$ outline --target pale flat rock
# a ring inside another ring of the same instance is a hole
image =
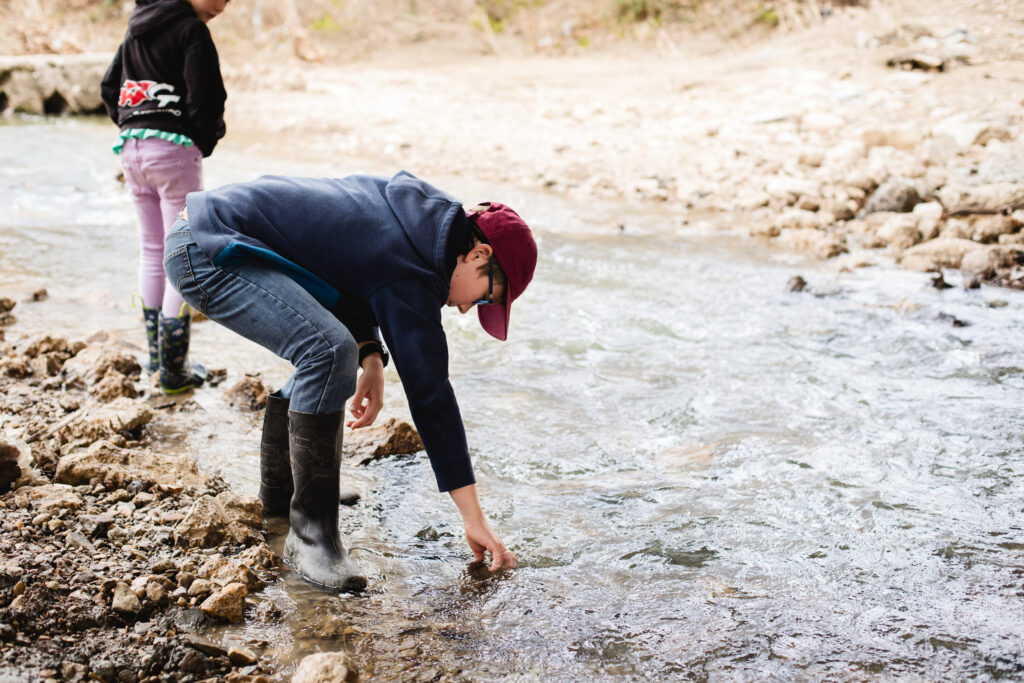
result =
[[[57,483],[37,486],[27,486],[17,489],[14,494],[15,505],[20,508],[30,507],[34,510],[46,510],[50,511],[59,509],[78,510],[83,504],[83,500],[70,486]]]
[[[807,228],[803,229],[784,230],[777,239],[779,243],[792,250],[808,253],[818,258],[827,259],[837,256],[848,251],[844,237],[814,229]]]
[[[127,436],[151,421],[154,416],[153,411],[144,404],[123,396],[115,399],[108,403],[80,410],[70,416],[55,432],[62,444],[78,439],[85,439],[89,441],[97,441],[110,438],[118,434]]]
[[[348,654],[337,652],[326,652],[307,656],[300,663],[295,673],[291,679],[292,683],[337,683],[349,680],[350,672],[354,673],[355,668]]]
[[[938,192],[938,198],[948,214],[961,213],[995,213],[1024,208],[1024,185],[1012,183],[997,183],[981,185],[973,185],[962,182],[955,182],[946,185]]]
[[[135,479],[148,483],[178,486],[203,486],[209,479],[200,473],[195,462],[189,458],[175,457],[144,450],[120,448],[107,441],[96,441],[85,451],[64,456],[59,460],[54,480],[59,483],[73,485],[88,484],[94,477],[117,486],[122,486]]]
[[[899,261],[903,266],[913,270],[930,271],[945,267],[952,268],[959,268],[962,260],[969,252],[984,248],[982,245],[967,239],[941,237],[930,241],[919,244],[906,250]]]
[[[186,516],[175,528],[175,533],[191,547],[214,547],[228,541],[248,546],[262,543],[262,504],[258,498],[241,496],[230,491],[225,491],[215,497],[205,495],[195,501]]]

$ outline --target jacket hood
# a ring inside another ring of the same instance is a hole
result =
[[[183,0],[137,0],[136,5],[129,19],[128,26],[128,33],[135,37],[140,37],[155,30],[161,29],[188,18],[199,18],[189,4]]]
[[[449,234],[454,220],[461,214],[464,221],[464,212],[461,203],[446,193],[405,171],[400,171],[388,183],[384,191],[390,207],[420,258],[443,278],[447,279],[446,252]]]

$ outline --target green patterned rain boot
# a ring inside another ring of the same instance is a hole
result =
[[[182,393],[202,385],[206,377],[206,369],[199,364],[191,365],[187,362],[190,337],[190,316],[187,309],[181,316],[168,318],[161,314],[159,319],[160,335],[160,366],[159,381],[161,390],[168,395]]]
[[[160,357],[159,352],[160,348],[159,337],[159,322],[160,308],[142,308],[145,329],[147,338],[148,352],[148,372],[153,373],[158,372],[160,365]]]

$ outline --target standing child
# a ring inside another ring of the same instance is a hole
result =
[[[467,212],[457,200],[404,171],[390,179],[360,175],[337,179],[268,177],[189,195],[186,210],[167,238],[165,268],[171,282],[189,303],[215,321],[289,360],[296,369],[282,390],[271,395],[266,412],[261,450],[261,495],[267,515],[287,515],[291,526],[285,544],[285,559],[305,580],[330,589],[359,590],[366,579],[345,551],[338,530],[339,476],[342,412],[349,396],[352,429],[372,424],[382,405],[383,369],[389,357],[380,342],[381,334],[391,352],[439,489],[448,492],[461,513],[467,541],[477,561],[491,553],[491,570],[514,566],[516,561],[481,511],[461,415],[448,375],[448,349],[440,311],[446,305],[466,312],[476,306],[483,329],[500,340],[506,339],[511,305],[532,280],[538,251],[528,225],[511,209],[495,202]]]
[[[206,23],[223,11],[228,0],[137,0],[126,35],[103,79],[100,90],[108,114],[122,129],[114,152],[120,154],[123,171],[138,215],[141,247],[139,277],[151,372],[158,371],[161,390],[171,395],[202,385],[206,375],[201,366],[190,367],[186,361],[190,335],[190,315],[177,292],[167,285],[162,263],[165,234],[184,205],[187,193],[202,189],[202,157],[208,157],[225,131],[223,117],[226,94],[220,72],[218,55]]]

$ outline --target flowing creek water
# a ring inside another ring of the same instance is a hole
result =
[[[1024,294],[994,288],[934,290],[927,275],[882,266],[843,274],[705,225],[681,230],[680,219],[657,206],[594,204],[454,178],[432,180],[470,203],[493,197],[519,208],[536,229],[542,253],[536,279],[513,319],[510,343],[490,341],[471,316],[446,313],[453,381],[467,426],[485,508],[522,564],[513,572],[491,578],[470,566],[457,511],[435,488],[424,454],[344,470],[344,476],[366,493],[358,507],[341,509],[343,533],[371,579],[365,596],[325,596],[289,574],[254,597],[273,603],[283,616],[266,624],[254,618],[211,634],[227,642],[257,643],[287,671],[306,653],[362,643],[378,674],[426,674],[455,667],[472,680],[522,679],[573,680],[706,678],[755,679],[1015,677],[1024,669]],[[100,120],[15,120],[0,126],[0,293],[22,299],[42,285],[50,291],[44,320],[19,307],[18,333],[48,332],[79,339],[101,329],[142,343],[139,313],[128,305],[136,270],[135,216],[109,149],[114,130]],[[198,411],[163,416],[155,447],[189,454],[244,494],[257,493],[260,416],[229,408],[220,388],[197,391]],[[195,326],[194,358],[228,370],[227,386],[249,371],[276,387],[289,375],[285,362],[210,323]],[[228,147],[206,163],[208,187],[268,172],[311,175],[395,171],[362,164],[309,165],[297,157],[273,159]],[[389,368],[386,413],[408,417],[396,374]],[[813,292],[790,293],[785,284],[797,272],[807,278]]]

